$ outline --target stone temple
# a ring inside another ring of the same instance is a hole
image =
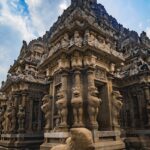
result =
[[[71,4],[63,13],[44,36],[34,40],[28,44],[24,41],[18,57],[8,71],[7,80],[2,82],[0,98],[0,150],[49,150],[54,146],[65,143],[66,139],[73,133],[76,140],[75,146],[86,146],[86,140],[82,139],[80,129],[84,131],[91,131],[92,138],[94,147],[86,149],[89,150],[121,150],[125,149],[130,150],[150,150],[150,40],[144,31],[140,36],[134,31],[124,28],[117,20],[107,13],[104,7],[95,0],[71,0]],[[85,150],[81,148],[77,150]]]

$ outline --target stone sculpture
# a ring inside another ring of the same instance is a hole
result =
[[[89,30],[86,30],[84,36],[84,44],[87,44],[91,46],[95,46],[95,37],[92,33],[91,34]]]
[[[4,116],[5,120],[5,122],[3,124],[4,129],[4,133],[10,133],[12,126],[12,121],[11,123],[12,117],[12,107],[10,106],[8,106],[6,110],[6,112]]]
[[[45,131],[49,131],[51,128],[51,104],[52,106],[51,101],[50,95],[45,95],[42,100],[43,104],[42,104],[41,108],[45,116],[45,122],[46,120],[45,127]]]
[[[80,52],[74,52],[74,54],[71,60],[72,67],[75,69],[75,68],[79,68],[82,67],[82,59],[79,53]]]
[[[79,47],[83,46],[82,45],[82,38],[77,30],[76,32],[75,30],[74,37],[74,44]]]
[[[113,125],[115,129],[116,130],[120,129],[119,121],[120,115],[119,117],[121,109],[123,105],[122,98],[123,100],[123,98],[119,91],[113,91],[112,94],[113,99],[111,100],[113,100],[112,103],[112,113]]]
[[[67,59],[65,54],[64,53],[61,57],[61,58],[58,63],[58,67],[60,70],[69,69],[70,65],[69,60]]]
[[[74,122],[73,126],[75,127],[80,126],[80,127],[83,126],[83,107],[82,109],[83,103],[81,95],[80,88],[76,87],[74,89],[73,87],[73,91],[72,89],[73,93],[71,103],[73,108]]]
[[[67,101],[65,96],[65,94],[66,96],[65,91],[59,91],[57,95],[58,100],[56,101],[56,105],[58,109],[58,113],[61,119],[60,124],[60,126],[66,126],[67,124]]]
[[[18,131],[19,133],[23,133],[25,129],[24,125],[25,121],[25,110],[23,106],[21,105],[19,105],[19,108],[17,116],[18,116],[18,124],[19,126]]]
[[[71,129],[71,136],[66,140],[66,144],[59,145],[52,148],[51,150],[95,150],[95,149],[92,136],[91,132],[88,129],[84,128],[79,128],[75,129]]]
[[[95,87],[89,87],[88,92],[88,109],[90,120],[91,125],[97,128],[98,127],[97,118],[101,102],[101,99],[97,97],[98,93],[97,88]]]
[[[67,33],[65,33],[61,41],[61,47],[63,48],[67,48],[69,44],[69,37]]]

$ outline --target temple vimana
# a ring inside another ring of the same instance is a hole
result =
[[[63,13],[44,36],[32,41],[28,44],[24,41],[18,57],[10,67],[6,81],[3,81],[0,91],[0,150],[150,150],[150,40],[144,31],[139,35],[135,32],[123,27],[117,20],[107,13],[104,7],[95,0],[71,0],[71,4]]]

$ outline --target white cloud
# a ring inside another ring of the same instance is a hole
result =
[[[19,34],[21,34],[23,40],[24,39],[28,41],[29,41],[34,38],[35,38],[35,37],[30,28],[28,25],[29,18],[27,17],[29,16],[25,16],[25,17],[15,14],[12,13],[10,9],[11,9],[8,5],[7,1],[5,0],[1,3],[2,5],[0,20],[1,24],[4,25],[10,26],[10,28],[12,28],[18,31]]]
[[[25,40],[29,42],[31,39],[35,38],[44,34],[47,29],[48,31],[50,27],[57,19],[57,18],[69,4],[71,0],[57,0],[57,2],[52,0],[25,0],[26,5],[27,4],[28,8],[28,12],[24,15],[22,15],[22,14],[24,10],[24,6],[19,6],[19,8],[22,7],[18,11],[19,0],[10,0],[12,1],[6,0],[0,0],[0,38],[2,38],[0,42],[0,81],[5,79],[9,66],[13,64],[13,60],[16,59],[21,46],[21,40]]]
[[[61,14],[68,6],[68,2],[65,0],[63,0],[61,4],[59,6],[59,13]]]

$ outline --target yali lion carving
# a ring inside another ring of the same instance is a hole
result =
[[[98,92],[96,87],[89,87],[88,92],[88,109],[90,120],[91,125],[97,127],[98,127],[97,118],[101,102],[102,102],[100,98],[98,98]]]
[[[83,101],[81,95],[80,88],[76,87],[71,91],[73,91],[71,103],[73,108],[74,121],[74,125],[75,127],[78,126],[83,126],[83,110],[82,105],[83,107]]]
[[[52,106],[51,101],[50,95],[45,95],[42,100],[43,104],[42,104],[41,108],[45,116],[45,122],[46,120],[45,126],[45,130],[48,131],[50,130],[51,126],[51,104]]]
[[[113,97],[112,102],[112,111],[113,125],[115,129],[119,129],[120,127],[119,123],[120,113],[121,110],[123,105],[123,101],[122,103],[123,98],[119,91],[113,91],[112,94],[112,99]]]
[[[58,100],[56,101],[56,105],[58,109],[58,113],[61,119],[60,126],[66,126],[67,124],[67,111],[68,113],[67,108],[67,100],[65,94],[66,96],[65,91],[59,91],[57,95]]]

